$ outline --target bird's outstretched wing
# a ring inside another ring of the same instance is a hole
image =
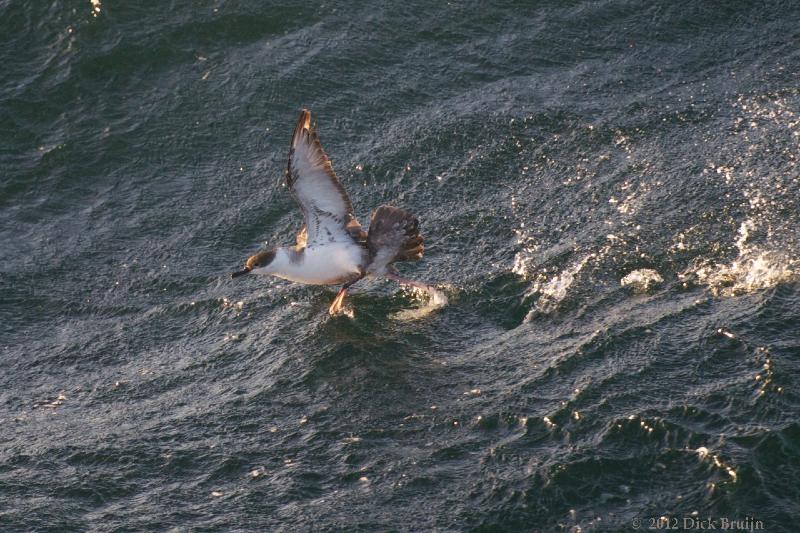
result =
[[[373,213],[369,229],[367,243],[370,259],[367,271],[374,274],[382,275],[388,271],[389,264],[399,261],[417,261],[421,259],[424,251],[424,240],[419,231],[419,222],[416,216],[406,210],[386,205],[381,205]]]
[[[304,215],[307,246],[331,242],[354,241],[363,245],[366,240],[366,234],[354,216],[352,204],[344,188],[339,181],[328,158],[323,150],[317,134],[310,124],[311,116],[310,111],[303,109],[293,134],[287,171],[287,184],[300,206]],[[302,243],[298,237],[298,246]]]

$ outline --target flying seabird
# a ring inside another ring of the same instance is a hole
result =
[[[419,261],[422,257],[424,248],[417,218],[408,211],[388,205],[381,205],[373,212],[368,232],[364,231],[354,215],[351,201],[336,175],[315,131],[311,126],[311,113],[303,108],[293,134],[285,181],[303,213],[304,224],[297,236],[295,246],[276,247],[261,251],[248,258],[244,269],[231,274],[232,279],[249,273],[269,275],[300,283],[316,285],[342,285],[329,310],[331,316],[341,312],[347,289],[363,278],[385,278],[435,294],[435,289],[426,284],[400,277],[392,263],[403,261]]]

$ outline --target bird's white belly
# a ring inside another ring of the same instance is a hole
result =
[[[334,243],[321,246],[312,246],[305,249],[302,253],[302,260],[294,264],[287,271],[275,274],[279,277],[292,281],[301,283],[322,285],[343,283],[361,274],[361,266],[363,261],[364,249],[355,245]]]

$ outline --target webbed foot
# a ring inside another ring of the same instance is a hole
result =
[[[329,309],[329,315],[334,316],[341,314],[343,310],[344,306],[343,304],[344,298],[347,292],[347,287],[342,287],[336,296]]]

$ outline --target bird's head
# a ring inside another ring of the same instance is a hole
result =
[[[249,273],[266,274],[271,274],[271,266],[276,256],[276,251],[275,247],[270,249],[261,251],[250,257],[249,257],[243,270],[237,271],[232,273],[230,277],[235,278]]]

